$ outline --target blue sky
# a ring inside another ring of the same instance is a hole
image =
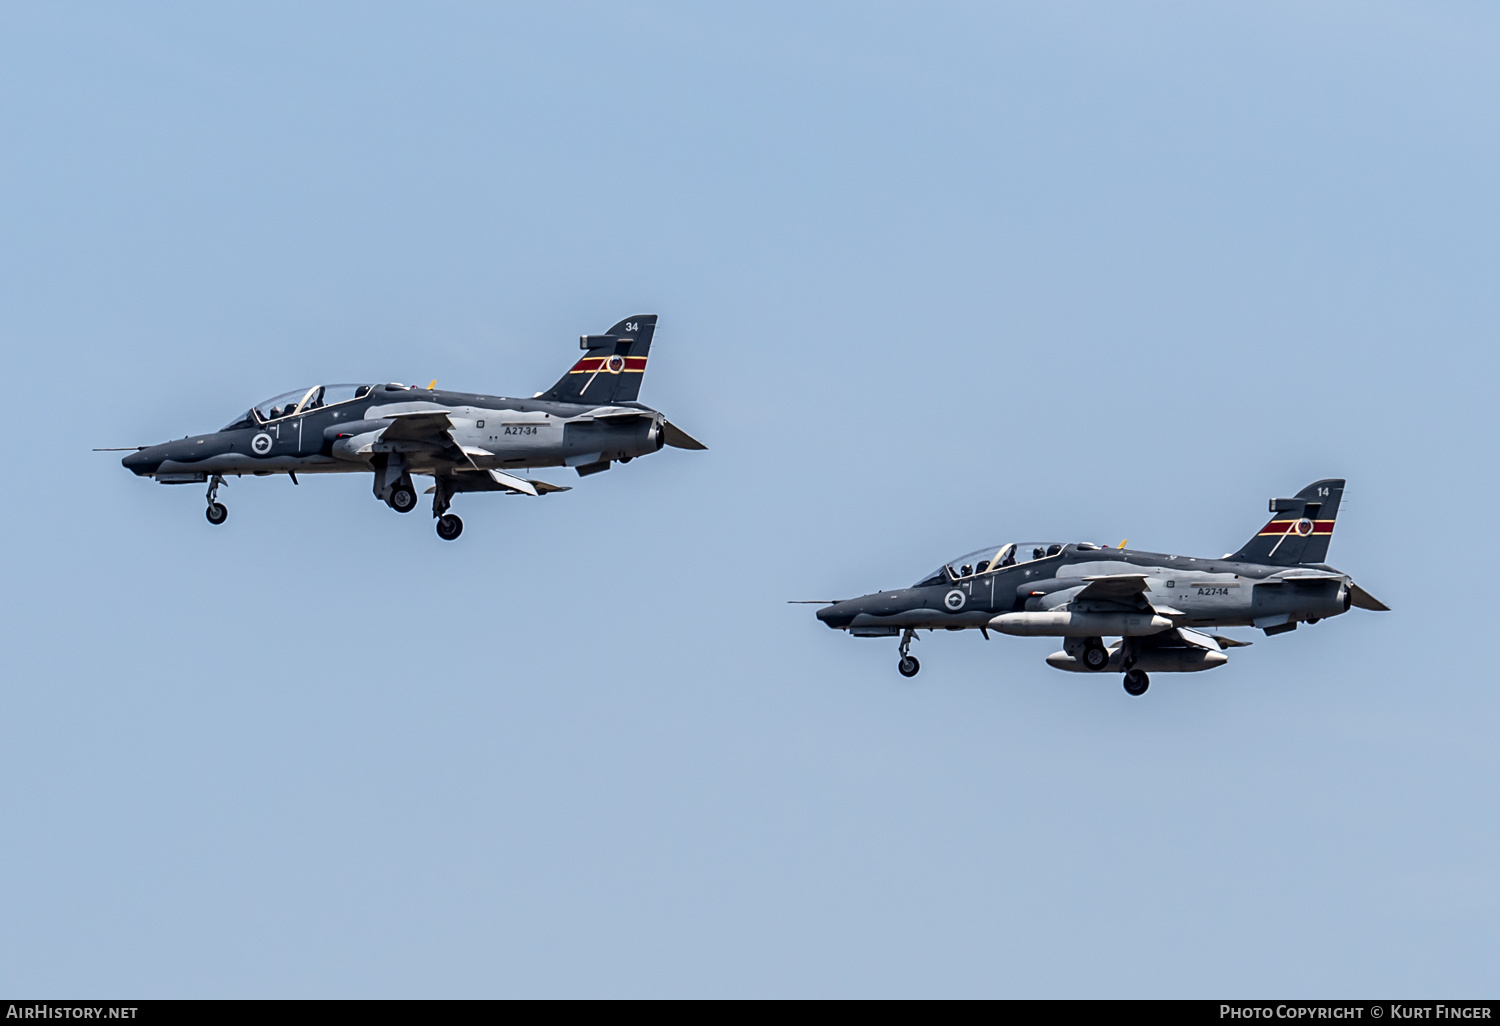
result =
[[[1,515],[5,670],[0,698],[0,990],[52,996],[960,996],[1485,995],[1500,981],[1496,592],[1487,581],[1495,486],[1500,13],[1481,3],[799,5],[0,5],[0,333],[12,385],[0,422],[13,485]],[[1393,607],[1263,639],[1211,674],[1158,677],[1146,697],[1046,667],[1047,639],[922,638],[917,681],[896,676],[894,642],[836,636],[787,599],[841,597],[914,581],[946,557],[1006,538],[1057,537],[1208,555],[1234,550],[1261,522],[1267,500],[1328,475],[1350,480],[1330,559]],[[576,355],[576,336],[641,311],[662,316],[642,396],[712,448],[646,458],[541,500],[471,495],[458,544],[374,501],[364,477],[232,482],[225,528],[204,521],[200,490],[137,481],[92,446],[144,444],[219,427],[258,400],[311,382],[392,379],[521,396],[547,387]]]

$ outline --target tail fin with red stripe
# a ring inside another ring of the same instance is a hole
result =
[[[580,345],[587,353],[549,390],[538,397],[563,402],[601,405],[635,401],[638,396],[657,320],[656,314],[627,317],[602,335],[581,335]]]
[[[1324,479],[1305,488],[1293,498],[1270,499],[1271,520],[1238,551],[1227,558],[1237,561],[1288,566],[1325,561],[1345,483],[1344,479]]]

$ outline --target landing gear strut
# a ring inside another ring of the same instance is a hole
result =
[[[217,492],[219,487],[226,484],[220,474],[214,474],[210,481],[206,496],[208,504],[205,513],[207,520],[214,525],[221,525],[227,520],[228,514],[227,507],[216,501]]]
[[[916,638],[915,630],[907,629],[904,633],[899,647],[900,657],[898,664],[898,672],[903,676],[909,678],[916,676],[920,669],[920,664],[918,660],[908,654],[910,642]]]
[[[1145,693],[1149,686],[1149,677],[1144,671],[1132,669],[1125,674],[1123,684],[1125,691],[1132,696],[1139,696]]]
[[[457,540],[463,529],[462,521],[457,515],[446,513],[451,504],[451,498],[454,492],[453,478],[435,474],[433,493],[433,516],[437,518],[436,529],[440,538],[449,541]]]
[[[404,455],[400,453],[379,453],[374,460],[374,493],[377,498],[385,502],[393,509],[401,513],[411,512],[417,505],[417,496]]]

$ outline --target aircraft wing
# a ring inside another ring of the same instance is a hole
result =
[[[1127,600],[1145,592],[1147,579],[1146,575],[1126,574],[1090,576],[1081,579],[1087,584],[1072,600]]]
[[[435,410],[424,410],[392,414],[385,416],[393,422],[381,434],[381,441],[408,441],[429,442],[447,446],[453,443],[448,432],[453,426],[447,411]]]

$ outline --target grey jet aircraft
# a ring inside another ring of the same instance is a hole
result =
[[[222,525],[229,514],[216,495],[227,476],[288,474],[295,484],[299,473],[372,473],[374,495],[399,513],[411,512],[419,502],[412,476],[431,475],[437,534],[447,541],[459,537],[463,522],[448,510],[456,493],[493,492],[538,496],[568,488],[521,476],[520,472],[540,467],[571,467],[584,477],[667,447],[698,450],[707,448],[669,422],[662,413],[636,402],[658,316],[640,314],[621,321],[604,334],[580,336],[584,354],[552,388],[527,400],[421,388],[397,383],[318,385],[286,393],[256,405],[219,431],[133,449],[121,462],[136,474],[166,484],[208,483],[206,519]]]
[[[1272,636],[1346,612],[1351,606],[1387,612],[1389,608],[1361,588],[1346,574],[1324,563],[1345,484],[1341,478],[1318,481],[1292,497],[1270,500],[1271,519],[1239,550],[1216,559],[1160,554],[1088,543],[1026,542],[990,546],[952,560],[909,587],[828,603],[815,614],[824,624],[858,637],[901,637],[899,673],[911,678],[921,667],[908,649],[918,630],[977,630],[1017,636],[1062,637],[1063,650],[1046,657],[1051,667],[1076,672],[1124,672],[1124,689],[1133,696],[1146,692],[1149,672],[1198,672],[1226,664],[1226,649],[1250,644],[1212,632],[1223,627],[1255,627]]]

